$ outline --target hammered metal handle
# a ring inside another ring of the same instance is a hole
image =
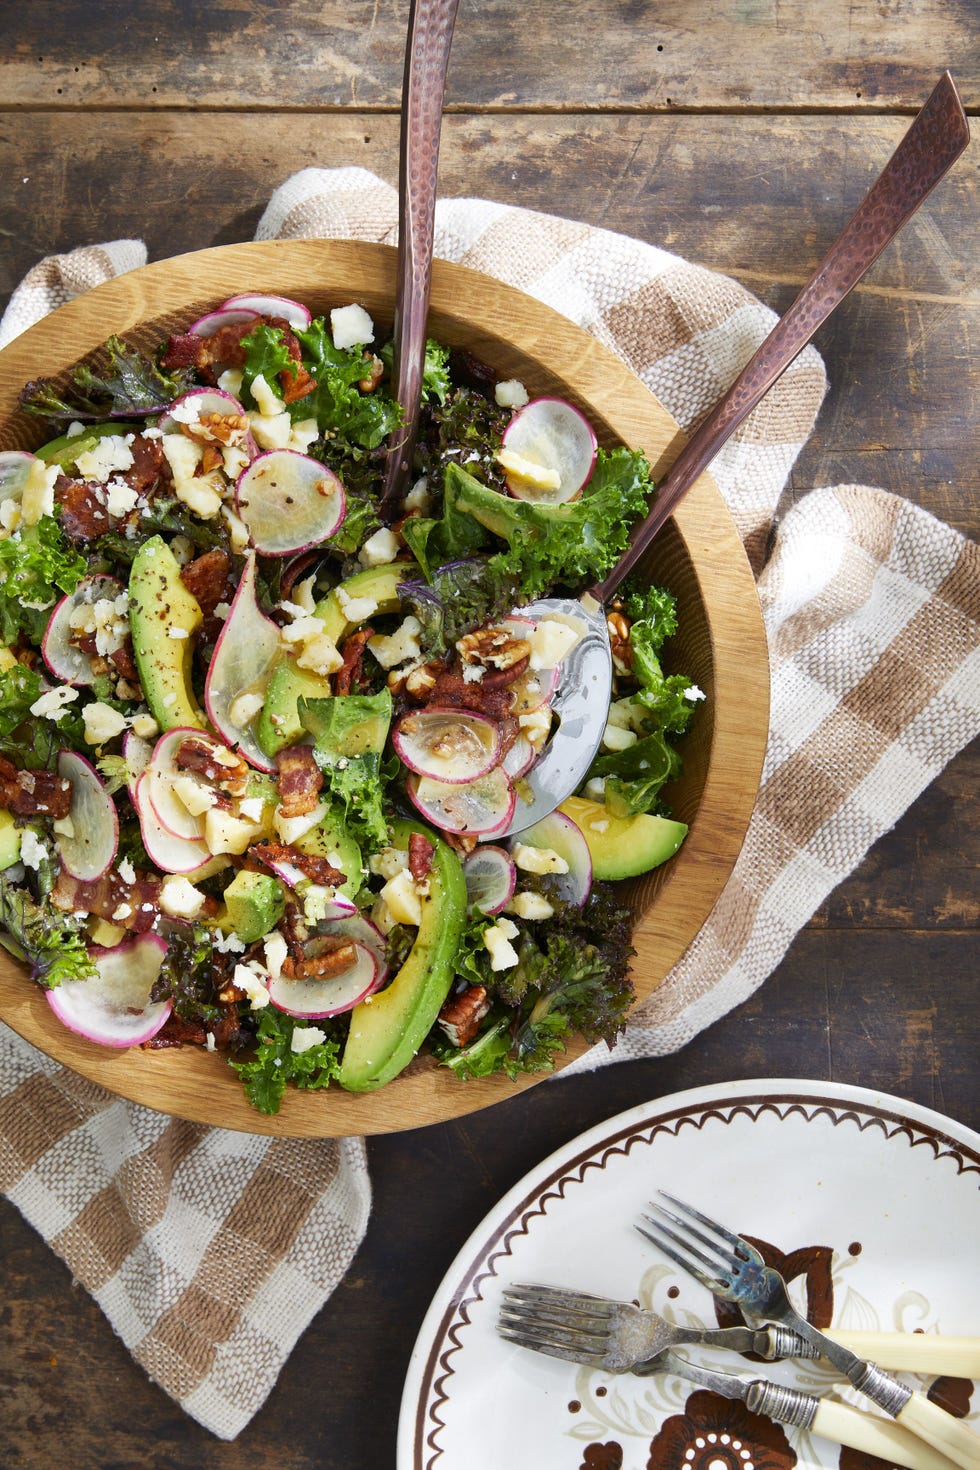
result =
[[[384,492],[380,507],[383,520],[397,516],[410,468],[417,430],[425,350],[443,97],[458,0],[413,0],[409,20],[402,96],[399,177],[399,239],[394,331],[394,396],[403,409],[405,419],[389,440]]]
[[[726,393],[688,441],[662,483],[651,511],[634,529],[630,546],[605,581],[589,590],[599,602],[605,602],[634,567],[647,546],[718,451],[883,251],[961,154],[969,140],[969,127],[951,75],[946,71],[920,111],[885,168],[814,275]]]

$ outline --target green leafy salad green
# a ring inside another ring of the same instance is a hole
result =
[[[399,1076],[420,1051],[460,1079],[549,1070],[574,1036],[613,1044],[632,1004],[629,879],[672,857],[687,831],[664,804],[664,787],[680,771],[679,743],[703,695],[685,674],[664,671],[663,647],[677,629],[676,601],[667,589],[629,584],[610,612],[615,683],[602,745],[580,789],[543,821],[509,835],[528,793],[527,776],[555,731],[552,701],[580,632],[571,621],[521,611],[543,595],[573,596],[611,571],[651,496],[650,467],[640,451],[601,448],[573,405],[529,395],[464,354],[427,344],[421,421],[409,489],[393,523],[381,498],[388,442],[403,418],[392,392],[392,349],[358,305],[315,318],[298,302],[266,296],[235,298],[146,354],[116,337],[65,380],[27,383],[21,407],[47,426],[40,449],[0,453],[0,943],[27,966],[59,1019],[98,1046],[159,1048],[196,1046],[226,1056],[255,1108],[274,1114],[290,1088],[371,1091]]]

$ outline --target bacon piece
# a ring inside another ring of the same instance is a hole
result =
[[[282,750],[276,757],[277,775],[276,779],[283,815],[289,817],[305,815],[315,810],[318,800],[318,794],[323,784],[323,775],[316,763],[311,746],[298,745]]]
[[[123,644],[117,649],[108,655],[110,661],[116,668],[124,680],[139,687],[140,683],[138,670],[134,660],[132,642],[131,637],[127,636]]]
[[[340,870],[332,866],[326,858],[305,852],[294,846],[269,840],[265,840],[251,846],[250,855],[267,865],[288,862],[298,869],[315,884],[327,887],[333,887],[344,882],[346,875]]]
[[[435,853],[434,847],[427,837],[422,833],[412,832],[409,837],[408,857],[411,876],[417,883],[424,880],[431,868]]]
[[[135,933],[143,933],[150,929],[160,914],[159,900],[161,881],[139,876],[131,884],[113,869],[98,880],[84,881],[76,878],[61,869],[50,896],[53,906],[64,912],[82,912],[98,916]],[[211,898],[208,903],[213,905],[216,913],[219,905]]]
[[[43,815],[57,819],[67,816],[71,805],[72,789],[70,781],[46,770],[20,770],[4,757],[0,757],[0,806],[17,816],[28,817]]]
[[[60,524],[63,532],[74,544],[83,544],[100,536],[109,529],[109,515],[100,497],[98,488],[94,484],[77,480],[65,475],[59,475],[54,485],[54,500],[61,507]]]
[[[451,994],[444,1003],[437,1017],[437,1022],[454,1046],[461,1047],[467,1046],[477,1033],[481,1021],[488,1014],[490,1007],[486,989],[482,984],[468,987],[456,995]]]
[[[225,747],[218,747],[204,738],[188,735],[180,743],[174,753],[174,763],[181,769],[196,771],[231,795],[239,796],[245,793],[249,776],[249,768],[244,759]]]
[[[225,550],[216,547],[196,557],[184,565],[180,572],[180,581],[198,602],[204,615],[212,615],[218,603],[224,599],[229,590],[229,579],[231,568],[231,558]]]
[[[120,476],[128,485],[142,495],[150,494],[164,481],[168,486],[172,481],[172,473],[160,439],[150,439],[137,434],[129,445],[134,461],[132,467]]]
[[[192,367],[201,370],[209,366],[210,359],[207,339],[192,333],[175,333],[170,336],[166,350],[160,364],[165,370],[170,371],[186,367]]]
[[[305,397],[314,391],[317,386],[315,379],[310,375],[302,365],[297,365],[295,372],[291,372],[286,368],[279,373],[279,381],[281,393],[285,403],[289,404]]]
[[[435,705],[474,710],[497,722],[509,713],[513,697],[508,687],[483,687],[482,682],[467,682],[460,673],[446,672],[438,676],[429,693],[427,702]]]
[[[374,629],[370,626],[360,629],[344,640],[339,651],[344,662],[332,677],[334,695],[346,695],[361,684],[364,653],[369,639],[374,635]]]

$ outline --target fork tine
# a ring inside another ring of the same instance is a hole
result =
[[[552,1309],[563,1309],[595,1317],[610,1318],[621,1305],[608,1299],[569,1289],[529,1283],[516,1283],[504,1289],[503,1296],[506,1302],[518,1304],[538,1305]]]
[[[555,1315],[535,1309],[502,1306],[498,1315],[498,1323],[502,1326],[529,1332],[538,1338],[574,1348],[580,1346],[584,1351],[602,1354],[607,1350],[609,1343],[609,1333],[605,1324],[574,1323]]]
[[[525,1329],[512,1328],[504,1324],[498,1323],[497,1332],[503,1338],[520,1346],[563,1360],[598,1367],[603,1367],[603,1356],[586,1351],[570,1348],[565,1345],[538,1336]]]
[[[685,1271],[713,1292],[717,1292],[723,1285],[718,1259],[711,1260],[689,1242],[686,1236],[677,1233],[653,1218],[645,1215],[641,1217],[648,1225],[653,1227],[653,1231],[646,1230],[641,1226],[636,1227],[647,1239]]]
[[[762,1258],[742,1237],[696,1209],[692,1206],[663,1190],[658,1190],[658,1196],[667,1200],[685,1215],[696,1220],[711,1230],[739,1254],[747,1254],[750,1258],[762,1263]],[[680,1225],[685,1222],[664,1209],[663,1213]],[[693,1231],[694,1227],[687,1224],[686,1228]],[[704,1241],[703,1236],[698,1237]]]

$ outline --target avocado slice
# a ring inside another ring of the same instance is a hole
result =
[[[602,880],[618,880],[642,874],[666,861],[676,853],[688,831],[686,824],[658,816],[639,814],[624,818],[613,817],[603,803],[570,796],[557,808],[580,827],[590,852],[594,878]]]
[[[246,943],[250,944],[261,938],[274,928],[285,909],[285,896],[281,885],[273,875],[241,869],[224,892],[228,926]]]
[[[191,685],[193,636],[202,622],[201,606],[180,580],[180,567],[168,545],[157,535],[142,544],[132,564],[129,587],[130,619],[136,665],[149,709],[162,731],[181,726],[208,728],[194,698]],[[171,629],[181,630],[185,636],[171,636]]]
[[[0,870],[4,870],[20,859],[21,836],[20,830],[15,826],[15,819],[12,813],[5,809],[0,809]]]
[[[262,752],[271,758],[280,750],[300,740],[305,733],[296,708],[300,699],[322,699],[331,697],[332,692],[329,679],[298,667],[292,660],[282,663],[274,670],[266,690],[264,706],[252,727]],[[340,593],[347,598],[368,598],[376,604],[378,613],[389,613],[398,609],[398,586],[405,574],[405,568],[389,564],[355,574],[330,592],[316,607],[314,615],[324,622],[326,633],[338,645],[357,625],[349,620],[343,609]]]
[[[422,901],[422,919],[413,948],[392,982],[354,1008],[339,1075],[341,1086],[355,1092],[376,1090],[397,1076],[412,1060],[435,1021],[454,979],[456,954],[465,923],[467,895],[461,862],[453,850],[422,825],[400,820],[392,825],[392,842],[399,847],[407,847],[410,832],[423,832],[434,845],[435,853],[429,876],[429,894]]]
[[[337,887],[339,893],[354,900],[362,886],[363,877],[361,852],[359,846],[337,814],[329,811],[320,819],[318,824],[296,838],[293,845],[303,852],[330,860],[345,874],[345,881]]]
[[[86,425],[82,433],[62,436],[50,441],[34,452],[38,458],[48,464],[57,464],[63,469],[73,468],[78,454],[91,450],[100,438],[111,436],[124,436],[128,434],[141,432],[141,425],[134,423],[114,422]]]

